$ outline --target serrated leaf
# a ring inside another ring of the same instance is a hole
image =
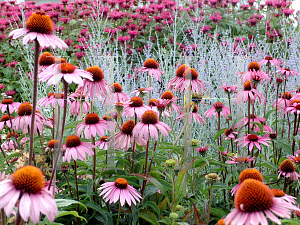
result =
[[[74,200],[68,199],[55,199],[55,200],[57,207],[64,207],[74,204],[78,204],[82,206],[87,210],[87,207],[82,203]]]
[[[157,214],[158,216],[160,214],[160,210],[156,204],[155,202],[151,201],[147,201],[143,203],[143,205],[147,205],[151,207]]]
[[[214,138],[214,141],[221,135],[223,134],[226,128],[223,128],[225,129],[220,129],[222,130],[218,131]]]
[[[64,216],[68,215],[72,215],[81,219],[82,221],[82,219],[86,221],[87,223],[87,220],[83,217],[79,216],[78,212],[74,211],[59,211],[57,216],[55,218],[63,217]]]
[[[144,194],[144,199],[149,196],[153,194],[157,193],[158,189],[159,190],[156,186],[152,185],[147,185],[149,186],[146,186]]]

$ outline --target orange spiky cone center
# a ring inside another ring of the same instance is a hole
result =
[[[250,80],[244,83],[244,90],[248,90],[248,91],[252,89],[251,87],[251,83]]]
[[[295,167],[293,162],[289,159],[287,159],[283,161],[280,165],[280,170],[284,172],[293,172],[295,171]]]
[[[156,106],[156,104],[155,103],[159,101],[156,99],[150,99],[149,102],[149,106]]]
[[[197,71],[193,68],[189,68],[186,70],[185,71],[183,75],[186,79],[190,79],[194,80],[198,78],[198,76],[199,76]]]
[[[35,32],[45,34],[49,34],[53,33],[54,29],[54,27],[51,19],[49,15],[46,15],[46,13],[42,11],[38,11],[40,12],[32,13],[32,14],[28,19],[26,22],[26,28],[32,32]]]
[[[155,59],[151,58],[147,59],[144,63],[144,67],[149,68],[158,69],[159,65],[159,64]]]
[[[90,113],[86,115],[85,119],[85,123],[88,124],[94,124],[98,123],[100,119],[98,115],[95,113]]]
[[[172,100],[170,99],[174,98],[174,96],[172,92],[171,91],[167,91],[165,92],[161,95],[161,99],[165,99]]]
[[[257,71],[261,69],[261,68],[258,62],[251,62],[248,66],[248,70],[251,71],[249,70],[254,71],[252,70]]]
[[[273,201],[274,195],[271,190],[271,189],[261,182],[257,180],[251,179],[246,179],[241,185],[238,189],[235,197],[234,202],[235,208],[239,209],[240,211],[247,212],[262,212],[269,209],[273,206]]]
[[[23,103],[19,106],[18,111],[18,116],[20,116],[31,115],[32,111],[32,106],[28,103]]]
[[[122,178],[117,178],[115,182],[115,186],[118,188],[122,189],[126,189],[128,185],[128,181],[126,179]]]
[[[113,91],[116,92],[122,92],[122,86],[118,83],[114,83],[112,86]]]
[[[283,95],[282,93],[282,98],[285,99],[291,99],[293,95],[291,93],[287,92],[286,91]]]
[[[249,134],[248,137],[249,140],[254,142],[258,140],[258,136],[254,134]]]
[[[66,143],[66,145],[68,148],[75,147],[79,146],[81,143],[81,141],[79,137],[75,135],[70,135],[72,136],[68,136],[65,143]]]
[[[239,181],[241,184],[244,180],[249,179],[253,179],[257,180],[261,182],[263,181],[263,177],[262,175],[257,169],[253,168],[250,168],[243,170],[240,175],[239,177]]]
[[[122,126],[121,131],[126,134],[130,134],[128,135],[132,134],[132,132],[135,126],[135,122],[133,120],[129,120],[125,122]]]
[[[47,143],[47,147],[49,148],[53,148],[52,149],[59,146],[60,141],[58,140],[53,139],[51,140]]]
[[[183,77],[184,76],[184,72],[188,69],[190,69],[190,67],[188,65],[184,64],[183,64],[176,69],[176,73],[175,73],[177,77]]]
[[[45,52],[40,56],[39,61],[39,65],[43,66],[47,66],[51,65],[55,63],[55,58],[52,54],[48,52]]]
[[[275,197],[281,197],[285,196],[285,192],[279,189],[271,189],[271,190]]]
[[[100,140],[100,141],[105,142],[109,141],[108,140],[108,137],[106,136],[102,136]]]
[[[13,119],[13,117],[8,115],[3,115],[1,118],[1,122],[7,121],[11,119]]]
[[[269,56],[267,56],[266,55],[265,60],[273,60],[273,57]]]
[[[86,69],[86,71],[91,73],[93,77],[94,82],[97,82],[102,80],[103,78],[104,80],[104,74],[102,70],[102,69],[97,66],[92,66],[94,67],[90,67]]]
[[[58,70],[62,71],[60,72],[65,74],[72,73],[74,72],[76,68],[73,64],[65,62],[62,63],[58,65]]]
[[[40,192],[46,186],[46,182],[42,172],[40,169],[34,166],[25,166],[15,171],[12,176],[12,182],[16,189],[31,194],[36,194]]]
[[[146,124],[154,124],[158,122],[158,118],[157,114],[153,111],[151,110],[149,110],[145,112],[142,116],[142,122]]]
[[[19,134],[14,132],[10,133],[9,132],[6,136],[6,139],[8,139],[12,137],[13,136],[17,138],[19,138]]]
[[[143,99],[139,97],[132,97],[130,101],[132,102],[130,105],[130,107],[141,107],[143,104]]]
[[[6,105],[11,104],[13,103],[13,100],[11,99],[4,99],[0,102],[3,104],[8,104]]]

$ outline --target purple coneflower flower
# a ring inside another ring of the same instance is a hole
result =
[[[248,179],[252,179],[259,180],[257,181],[263,182],[263,177],[262,175],[257,169],[253,168],[246,168],[248,169],[244,169],[240,174],[239,179],[239,184],[236,185],[231,191],[231,195],[237,194],[236,193],[238,189],[241,185],[244,180]]]
[[[267,224],[267,218],[276,223],[281,224],[280,220],[276,217],[278,216],[281,218],[290,218],[291,210],[299,210],[297,207],[290,203],[281,201],[276,199],[274,195],[268,186],[264,184],[260,181],[252,179],[245,179],[238,189],[234,199],[234,204],[235,208],[228,214],[224,221],[225,225],[234,225],[243,224],[247,225],[256,224]]]
[[[90,109],[90,103],[86,101],[84,94],[83,96],[81,90],[77,89],[75,93],[70,94],[70,96],[69,96],[72,101],[71,100],[70,113],[71,115],[75,115],[79,116],[80,114],[80,110],[82,110],[81,114],[87,114]],[[81,106],[82,103],[82,108]]]
[[[174,109],[177,113],[179,113],[180,115],[182,107],[178,106],[175,102],[179,99],[176,97],[175,97],[171,91],[167,91],[165,92],[161,95],[161,99],[166,100],[170,100],[169,104],[167,106],[168,110],[169,108],[172,113],[173,113]]]
[[[279,189],[271,189],[272,193],[276,196],[274,197],[277,198],[279,200],[290,203],[297,204],[296,200],[297,198],[290,195],[288,195],[283,191]]]
[[[163,73],[164,72],[157,68],[159,68],[159,64],[155,59],[151,58],[149,58],[144,62],[144,66],[139,68],[137,68],[135,69],[137,73],[148,72],[148,73],[150,76],[154,76],[159,82],[161,82],[161,78],[160,78]]]
[[[80,87],[78,88],[82,89],[83,94],[87,97],[89,97],[90,96],[93,100],[95,91],[97,96],[100,100],[101,98],[101,94],[106,95],[107,91],[108,93],[109,88],[106,81],[104,79],[104,74],[102,70],[102,69],[97,66],[93,66],[86,69],[86,71],[92,75],[92,79],[85,79],[83,85],[79,85]]]
[[[283,110],[287,108],[289,106],[290,106],[291,101],[297,98],[297,94],[294,96],[291,94],[296,91],[291,91],[289,92],[285,92],[285,94],[283,94],[282,93],[281,98],[278,98],[278,102],[277,107],[278,110]],[[276,100],[275,100],[272,105],[273,108],[276,108]]]
[[[230,110],[227,106],[226,108],[222,102],[216,102],[211,109],[208,110],[203,114],[207,117],[212,118],[212,115],[216,116],[217,117],[218,117],[218,113],[220,113],[220,115],[225,117],[230,114]]]
[[[254,155],[251,159],[251,156],[249,155],[246,157],[236,157],[238,156],[229,157],[230,160],[225,161],[229,164],[235,164],[244,163],[248,163],[254,161],[255,157]]]
[[[131,145],[133,145],[135,140],[137,144],[141,145],[139,146],[144,146],[148,143],[147,142],[143,137],[136,136],[138,137],[134,137],[132,132],[135,126],[135,122],[132,120],[127,120],[122,126],[121,131],[116,133],[115,136],[114,142],[115,146],[121,149],[124,149],[125,147],[126,152],[129,148],[131,143]]]
[[[278,66],[276,67],[279,69],[275,72],[280,73],[281,73],[281,74],[286,76],[286,79],[290,74],[291,76],[300,75],[300,73],[297,72],[288,68],[282,68]]]
[[[129,100],[130,98],[126,93],[122,92],[122,86],[118,83],[114,83],[111,88],[113,93],[115,96],[115,102],[113,103],[121,102],[125,102]]]
[[[123,115],[126,117],[131,117],[135,115],[136,114],[138,118],[141,118],[144,112],[150,109],[150,107],[146,105],[144,105],[143,99],[139,97],[132,97],[131,99],[126,102],[123,103],[124,107]]]
[[[279,61],[274,58],[270,56],[266,56],[265,59],[262,60],[258,63],[261,65],[267,64],[276,65],[276,67],[279,63]]]
[[[184,85],[185,80],[184,77],[184,72],[191,67],[187,66],[189,65],[183,64],[177,68],[175,74],[176,75],[175,78],[172,79],[168,82],[167,87],[168,89],[172,90],[174,86],[175,87],[182,87],[180,86]],[[177,89],[179,88],[175,88],[175,91],[179,90]]]
[[[96,148],[98,145],[100,149],[102,149],[107,150],[109,145],[108,141],[108,137],[106,136],[102,136],[99,142],[98,140],[95,144]]]
[[[200,124],[203,123],[205,126],[205,119],[198,114],[198,109],[197,105],[194,105],[194,106],[189,119],[189,123],[191,123],[193,118],[194,122],[196,122]],[[176,120],[181,121],[181,119],[185,117],[186,115],[187,114],[181,113],[176,119]],[[192,107],[194,103],[191,103],[191,107]]]
[[[194,68],[190,68],[186,70],[185,71],[183,75],[185,79],[184,85],[180,86],[179,85],[175,87],[175,89],[176,91],[178,87],[180,91],[181,92],[185,91],[185,94],[189,89],[191,85],[191,89],[192,93],[196,93],[202,95],[204,95],[204,91],[206,91],[205,83],[202,80],[198,79],[198,73]]]
[[[250,100],[252,104],[255,100],[257,96],[258,97],[260,102],[264,102],[265,100],[264,96],[252,86],[254,85],[249,81],[248,81],[244,83],[244,90],[238,92],[236,96],[237,100],[235,101],[238,103],[242,101],[247,102],[250,97]]]
[[[26,28],[23,28],[11,31],[9,35],[13,37],[13,39],[16,39],[25,34],[25,36],[23,40],[24,45],[31,41],[37,40],[42,48],[47,47],[51,47],[55,49],[57,47],[61,49],[63,49],[68,48],[68,47],[65,42],[53,34],[54,30],[54,28],[53,24],[49,15],[46,15],[46,13],[42,11],[37,11],[39,12],[34,13],[30,16],[26,22]]]
[[[285,109],[283,114],[285,114],[289,112],[290,113],[293,115],[295,112],[297,115],[300,114],[300,100],[298,99],[293,100],[291,101],[289,106],[285,107],[287,108]]]
[[[149,140],[149,136],[157,141],[158,139],[158,129],[165,137],[168,136],[168,132],[171,131],[170,127],[166,124],[158,120],[158,116],[157,115],[154,111],[150,110],[147,110],[142,116],[142,121],[137,124],[134,128],[132,132],[134,137],[135,136],[140,137],[144,137],[147,141]]]
[[[99,136],[103,136],[104,134],[105,129],[107,129],[107,121],[103,120],[102,121],[96,113],[90,113],[86,115],[85,120],[85,121],[78,124],[76,128],[77,132],[77,135],[80,136],[84,128],[84,133],[86,138],[90,140],[91,136],[95,137],[98,133]]]
[[[4,99],[1,101],[0,108],[3,114],[8,108],[9,110],[9,112],[10,114],[14,112],[15,111],[17,111],[19,107],[21,104],[22,103],[15,102],[11,99]]]
[[[280,165],[280,167],[278,171],[279,175],[278,176],[278,180],[281,175],[285,177],[290,178],[292,181],[297,180],[300,176],[295,170],[296,169],[294,163],[289,159],[285,159],[287,160],[282,161]]]
[[[67,137],[64,147],[66,148],[63,158],[63,162],[67,161],[69,164],[71,161],[71,156],[76,162],[78,158],[82,161],[83,161],[86,159],[86,155],[84,154],[88,154],[90,156],[94,155],[94,152],[90,149],[96,147],[90,143],[86,142],[81,142],[80,138],[79,137],[75,135],[72,135]]]
[[[32,111],[32,107],[30,103],[26,102],[21,104],[18,109],[18,115],[15,119],[14,117],[13,126],[14,126],[16,130],[23,130],[23,134],[27,133],[29,132],[29,128],[31,125]],[[41,114],[37,112],[36,113],[34,128],[34,134],[37,134],[37,131],[42,132],[43,130],[43,118]]]
[[[233,85],[228,87],[227,84],[228,83],[224,83],[220,88],[220,91],[222,88],[225,92],[226,93],[233,93],[231,92],[237,93],[237,85]]]
[[[153,89],[153,87],[150,87],[146,88],[140,88],[137,90],[133,91],[130,95],[134,93],[136,94],[136,96],[142,95],[140,96],[142,96],[146,94],[148,92],[152,91]]]
[[[48,52],[44,52],[39,58],[39,64],[38,73],[39,73],[46,69],[51,65],[55,64],[55,58],[52,54]]]
[[[46,107],[51,104],[52,108],[55,108],[55,103],[58,103],[60,107],[63,107],[64,103],[64,94],[56,93],[50,92],[52,93],[49,93],[47,97],[42,98],[36,103],[40,105],[40,106],[44,106]],[[72,103],[69,100],[68,99],[68,104]]]
[[[54,64],[50,66],[38,75],[39,78],[41,82],[49,81],[46,83],[49,85],[54,85],[61,81],[62,77],[68,84],[75,83],[79,85],[79,86],[83,86],[84,82],[83,83],[82,77],[90,80],[93,81],[92,75],[88,72],[80,69],[72,64],[70,63],[64,62],[60,64]]]
[[[32,166],[25,166],[13,172],[12,176],[9,176],[4,180],[0,182],[0,199],[1,203],[0,208],[4,210],[8,218],[13,211],[14,207],[19,199],[19,205],[18,210],[21,217],[24,221],[28,222],[30,218],[36,225],[40,220],[40,213],[45,214],[50,222],[54,222],[55,216],[59,213],[54,199],[50,191],[46,190],[46,183],[45,179],[41,170],[36,167]]]
[[[7,115],[3,115],[1,118],[0,123],[0,130],[3,130],[6,125],[7,127],[11,128],[12,125],[10,121],[13,121],[14,118],[11,116]]]
[[[118,178],[113,182],[106,182],[103,184],[101,186],[98,190],[101,191],[100,196],[104,196],[103,197],[107,203],[108,202],[110,203],[108,204],[115,203],[118,201],[120,201],[121,206],[125,206],[124,205],[126,201],[130,207],[132,202],[136,206],[136,202],[140,202],[140,198],[141,200],[142,198],[138,192],[130,185],[129,185],[127,180],[123,178]]]
[[[261,144],[268,146],[269,143],[267,142],[271,140],[269,137],[264,137],[258,136],[254,134],[249,134],[247,135],[246,135],[237,139],[236,142],[238,142],[238,146],[242,145],[242,147],[249,145],[249,149],[251,152],[254,146],[255,145],[260,151],[261,149],[260,143]]]

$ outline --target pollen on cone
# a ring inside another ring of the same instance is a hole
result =
[[[159,65],[159,64],[155,59],[151,58],[147,59],[144,63],[144,67],[149,68],[158,69]]]
[[[32,14],[28,19],[26,22],[26,28],[31,31],[40,33],[49,34],[53,33],[54,29],[54,27],[51,19],[49,15],[46,15],[46,13],[42,11],[38,11],[40,12],[32,13]]]
[[[125,122],[122,126],[121,131],[126,134],[131,134],[135,126],[135,122],[133,120],[129,120]]]

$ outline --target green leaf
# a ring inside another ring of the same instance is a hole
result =
[[[19,153],[13,153],[9,155],[3,160],[5,161],[9,160],[11,158],[17,157],[22,155]]]
[[[109,213],[101,208],[101,207],[93,202],[87,201],[82,201],[87,207],[95,210],[100,213],[102,219],[103,218],[105,222],[105,224],[107,224],[108,220]]]
[[[258,126],[259,126],[260,130],[260,135],[263,135],[263,127],[261,123],[255,122],[250,122],[252,123]],[[251,127],[251,126],[250,125],[250,127]]]
[[[185,166],[178,174],[177,179],[175,183],[175,202],[178,201],[180,201],[184,196],[186,192],[186,188],[187,184],[184,180],[185,179],[185,175],[187,171],[191,167],[195,160],[193,160]]]
[[[285,140],[283,139],[274,139],[273,141],[285,150],[288,154],[293,155],[292,149],[291,145],[288,144],[283,142]]]
[[[269,117],[274,111],[275,113],[276,109],[271,109],[273,110],[268,111],[265,117],[265,118],[267,121]]]
[[[225,128],[223,129],[222,129],[218,132],[217,133],[214,138],[214,141],[221,135],[223,134],[226,128]]]
[[[83,217],[79,216],[78,212],[74,211],[59,211],[57,216],[55,218],[63,217],[64,216],[68,215],[72,215],[81,219],[82,221],[82,219],[86,221],[87,223],[87,220]]]
[[[167,191],[165,188],[165,186],[164,186],[156,179],[152,177],[147,175],[137,174],[130,174],[133,175],[138,176],[143,178],[154,184],[166,197],[168,196]]]
[[[215,216],[221,219],[222,217],[228,214],[228,213],[224,211],[219,208],[211,208],[211,212],[210,213]]]
[[[156,186],[152,185],[147,185],[145,189],[144,198],[145,200],[146,197],[151,195],[157,193],[158,189],[159,190]]]
[[[144,209],[140,209],[142,210],[139,210],[139,217],[145,220],[154,225],[159,225],[159,224],[158,221],[157,223],[158,219],[153,213],[148,210]]]
[[[64,207],[74,204],[78,204],[82,206],[87,210],[87,207],[82,203],[74,200],[68,199],[55,199],[57,207]]]
[[[163,213],[166,208],[168,200],[167,202],[167,198],[163,198],[165,199],[159,204],[158,205],[159,211],[160,209],[160,213]]]
[[[147,201],[143,203],[143,205],[147,205],[151,207],[157,214],[158,216],[160,214],[160,210],[156,204],[155,202],[151,201]]]

